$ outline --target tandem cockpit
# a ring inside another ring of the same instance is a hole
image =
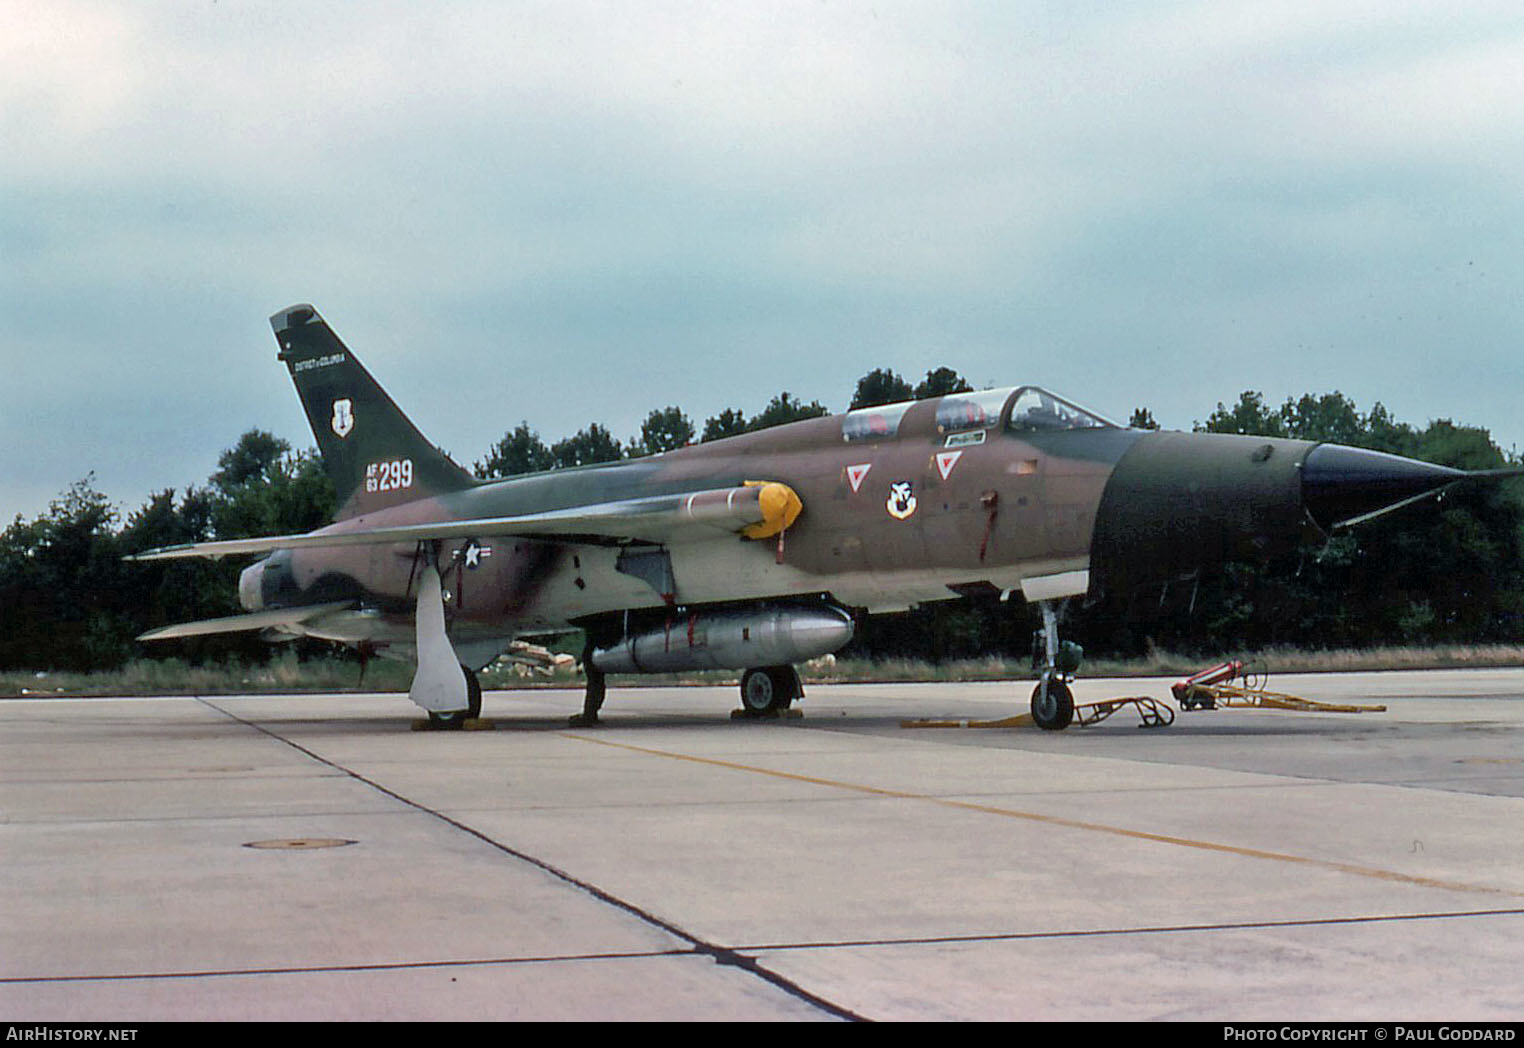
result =
[[[1027,433],[1085,429],[1124,428],[1104,417],[1038,386],[1021,386],[945,395],[937,405],[936,428],[940,434],[972,433],[1000,429],[1016,433]],[[896,435],[906,413],[917,401],[906,402],[856,409],[843,416],[842,433],[844,441],[849,443],[890,438]]]

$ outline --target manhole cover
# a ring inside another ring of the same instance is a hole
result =
[[[305,850],[340,847],[355,844],[355,840],[335,838],[292,838],[245,842],[244,847],[259,849],[294,850]]]

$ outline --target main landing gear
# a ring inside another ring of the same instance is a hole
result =
[[[479,679],[474,672],[462,664],[447,634],[442,581],[438,569],[438,552],[434,545],[425,543],[420,546],[421,560],[415,609],[416,671],[408,694],[412,701],[427,712],[427,720],[415,722],[415,726],[427,729],[454,729],[479,724],[482,692]]]
[[[803,688],[799,675],[792,665],[748,669],[741,678],[740,689],[743,716],[756,717],[779,714],[788,709],[794,700],[803,697]]]
[[[604,701],[606,693],[605,673],[594,665],[593,654],[596,647],[590,634],[583,652],[581,663],[585,677],[585,690],[583,711],[568,718],[569,727],[576,728],[592,727],[598,723],[598,715]]]

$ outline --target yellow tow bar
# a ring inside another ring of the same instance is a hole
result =
[[[1386,705],[1364,705],[1327,703],[1288,694],[1228,684],[1192,685],[1179,700],[1183,710],[1222,708],[1255,708],[1282,709],[1309,712],[1350,713],[1386,712]]]
[[[1134,696],[1108,699],[1098,702],[1075,705],[1073,724],[1084,727],[1097,724],[1128,705],[1134,706],[1142,721],[1139,727],[1151,728],[1168,726],[1175,719],[1175,712],[1168,704],[1147,696]],[[1010,717],[988,720],[946,719],[901,720],[901,728],[1000,728],[1032,726],[1034,722],[1031,714],[1018,714]]]
[[[1173,685],[1171,690],[1183,713],[1198,709],[1233,708],[1260,708],[1293,710],[1307,712],[1353,713],[1386,712],[1387,706],[1325,703],[1283,693],[1269,691],[1264,687],[1267,676],[1262,668],[1253,668],[1238,660],[1230,660],[1198,672]],[[1242,684],[1233,684],[1234,679],[1242,679]]]

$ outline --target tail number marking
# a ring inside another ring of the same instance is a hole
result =
[[[366,489],[368,493],[383,492],[406,489],[413,485],[414,471],[412,459],[398,459],[369,464],[366,468]]]

